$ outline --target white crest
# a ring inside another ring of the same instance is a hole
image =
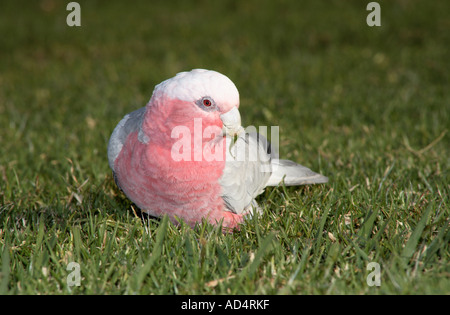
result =
[[[213,98],[218,104],[225,104],[229,106],[239,106],[239,93],[234,83],[226,76],[218,72],[204,69],[195,69],[188,72],[180,72],[174,77],[164,81],[156,86],[153,95],[159,95],[160,93],[174,99],[178,99],[182,101],[196,101],[206,96]]]

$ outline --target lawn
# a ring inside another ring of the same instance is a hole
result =
[[[381,27],[366,25],[366,1],[78,1],[81,8],[81,27],[66,25],[68,0],[4,1],[0,4],[0,286],[1,294],[450,294],[449,233],[450,158],[449,1],[381,1]],[[146,105],[156,84],[182,71],[197,68],[214,69],[228,76],[239,88],[241,99],[240,110],[244,126],[280,126],[280,154],[329,177],[329,183],[315,186],[269,188],[257,199],[265,213],[247,220],[236,233],[223,234],[220,228],[203,223],[195,229],[145,217],[115,186],[106,156],[107,141],[116,124],[127,113]]]

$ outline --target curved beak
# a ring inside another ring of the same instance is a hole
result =
[[[239,111],[237,107],[233,107],[232,109],[225,113],[221,115],[220,116],[221,119],[223,123],[222,133],[225,137],[227,135],[230,136],[234,136],[239,134],[244,130],[242,126],[241,125],[241,119]]]

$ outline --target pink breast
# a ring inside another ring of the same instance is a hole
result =
[[[118,181],[121,188],[130,200],[134,202],[141,209],[154,216],[161,216],[167,213],[174,223],[177,217],[192,225],[206,217],[212,224],[224,218],[224,225],[236,225],[235,221],[239,221],[240,215],[235,218],[233,214],[225,211],[224,203],[221,195],[222,191],[218,181],[222,174],[225,163],[224,159],[220,161],[173,161],[170,148],[155,144],[151,141],[147,144],[139,142],[136,131],[129,135],[123,148],[115,162],[115,169]]]

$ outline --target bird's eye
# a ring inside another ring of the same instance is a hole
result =
[[[195,102],[201,109],[208,112],[215,111],[218,109],[215,102],[211,97],[207,96],[205,96]]]

